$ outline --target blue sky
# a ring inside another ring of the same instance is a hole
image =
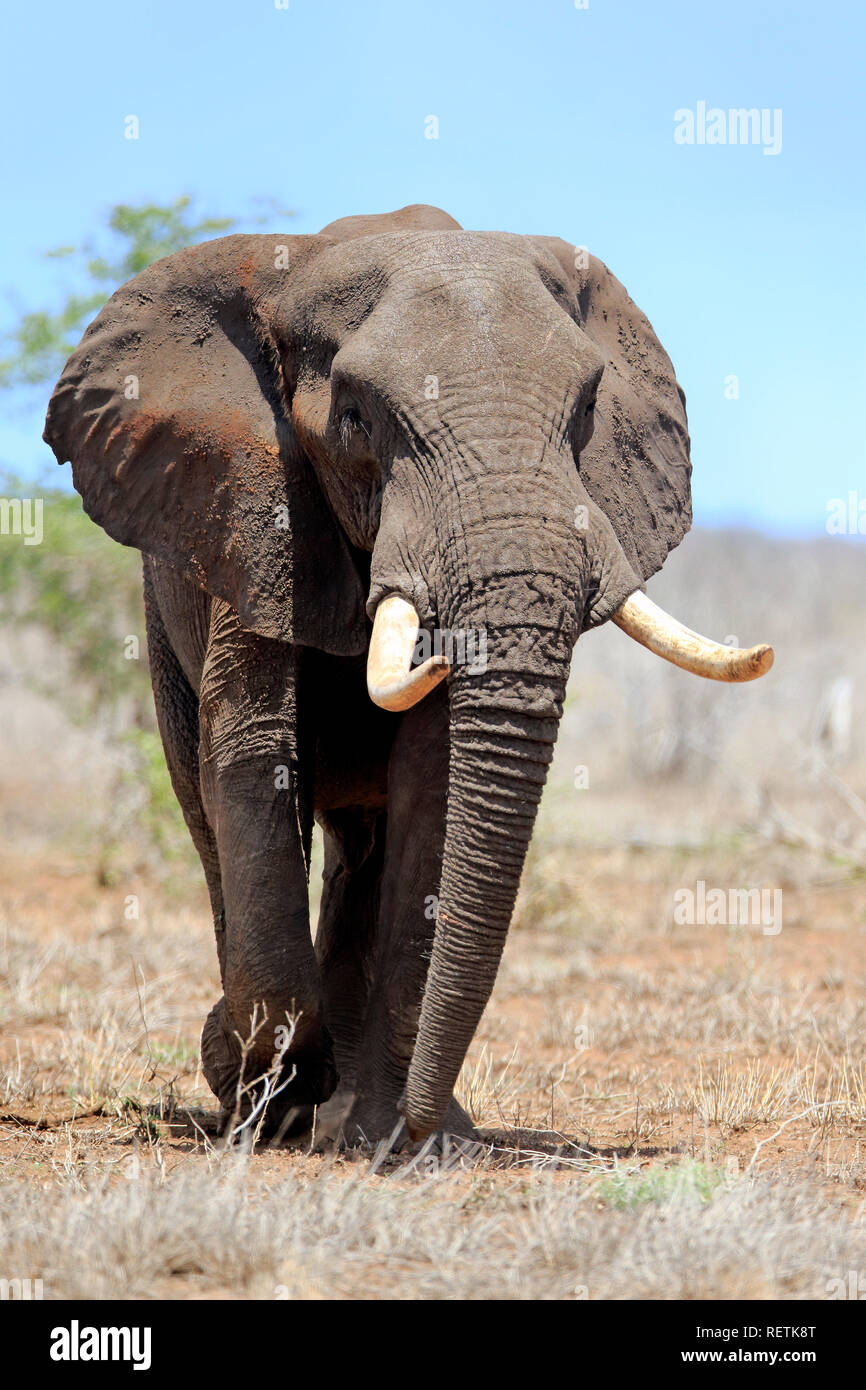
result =
[[[6,12],[1,178],[7,199],[0,278],[0,322],[7,326],[21,309],[51,307],[61,298],[62,269],[39,256],[48,247],[81,241],[98,227],[111,204],[194,194],[208,214],[243,214],[256,197],[267,196],[296,211],[288,230],[312,232],[335,217],[422,202],[440,204],[467,227],[551,234],[585,245],[609,264],[653,322],[687,394],[693,449],[695,522],[745,522],[777,532],[822,532],[829,499],[866,486],[862,422],[864,365],[863,105],[864,19],[860,5],[737,1],[708,7],[693,0],[592,0],[580,11],[571,0],[380,0],[287,0],[198,0],[125,5],[94,0],[78,5],[45,1]],[[674,115],[706,107],[782,110],[782,152],[767,155],[759,144],[676,144]],[[51,457],[40,439],[44,397],[2,396],[0,462],[28,477],[40,474]],[[124,118],[139,117],[139,140],[124,139]],[[439,118],[439,139],[424,138],[429,115]],[[739,399],[726,398],[726,380],[738,377]]]

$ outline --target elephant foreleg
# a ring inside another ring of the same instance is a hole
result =
[[[171,644],[159,603],[160,577],[150,557],[144,556],[143,583],[149,666],[158,726],[172,786],[203,868],[212,910],[221,978],[224,970],[224,908],[221,877],[216,841],[202,802],[198,758],[199,736],[199,700]],[[206,608],[210,599],[187,585],[190,604]]]
[[[292,647],[245,631],[228,605],[214,599],[209,640],[200,689],[200,760],[203,803],[215,836],[220,861],[225,920],[224,995],[207,1019],[201,1043],[205,1075],[227,1111],[234,1106],[242,1059],[241,1040],[248,1044],[242,1079],[251,1081],[271,1069],[276,1052],[283,1052],[281,1079],[288,1083],[272,1113],[270,1128],[276,1128],[290,1107],[323,1102],[334,1089],[336,1079],[331,1042],[325,1025],[320,972],[310,936],[308,897],[309,798],[305,797],[297,755],[296,708],[297,655]],[[252,1037],[254,1016],[260,1031]]]

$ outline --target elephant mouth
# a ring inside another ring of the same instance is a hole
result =
[[[685,671],[718,681],[738,683],[755,680],[770,670],[774,660],[773,648],[765,643],[744,649],[720,644],[689,629],[638,590],[627,597],[611,616],[614,623],[636,642]],[[377,605],[367,661],[367,686],[372,702],[384,709],[400,713],[418,703],[450,673],[448,656],[437,653],[415,667],[413,661],[420,623],[415,607],[398,593],[386,594]]]

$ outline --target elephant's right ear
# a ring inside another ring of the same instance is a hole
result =
[[[270,334],[268,307],[288,292],[293,271],[314,257],[323,243],[315,236],[234,235],[184,250],[155,263],[117,291],[89,328],[68,362],[51,398],[44,436],[60,462],[73,461],[73,479],[88,514],[116,540],[155,556],[236,609],[245,627],[260,634],[346,656],[366,648],[364,592],[344,536],[293,433],[282,395],[280,357]]]

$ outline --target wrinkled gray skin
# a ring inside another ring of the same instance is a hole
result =
[[[87,510],[114,538],[143,550],[149,650],[158,718],[174,786],[203,864],[212,902],[224,994],[204,1024],[204,1073],[227,1113],[233,1106],[240,1062],[235,1031],[246,1037],[254,1005],[268,1011],[244,1077],[260,1075],[273,1059],[275,1025],[300,1015],[286,1064],[295,1077],[272,1108],[271,1124],[303,1128],[319,1103],[319,1133],[378,1141],[404,1117],[410,1137],[473,1131],[451,1092],[493,986],[562,709],[572,650],[581,631],[602,622],[656,569],[690,524],[688,442],[682,393],[649,324],[603,265],[557,239],[465,231],[439,210],[415,206],[383,217],[346,219],[311,237],[231,237],[165,258],[119,291],[87,332],[53,394],[45,435],[61,462],[70,459]],[[393,591],[412,601],[427,629],[486,631],[487,671],[457,664],[446,682],[402,716],[375,709],[365,690],[365,654],[377,601]],[[315,947],[309,938],[308,867],[312,817],[325,829],[325,884]]]

